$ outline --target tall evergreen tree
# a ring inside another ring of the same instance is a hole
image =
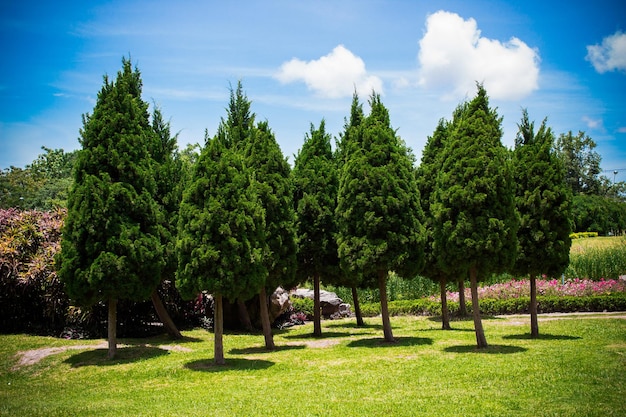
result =
[[[323,119],[317,129],[311,124],[310,133],[306,134],[304,143],[295,158],[292,174],[294,189],[294,203],[296,219],[296,232],[298,248],[297,261],[297,268],[301,276],[312,277],[314,284],[314,335],[321,336],[320,277],[331,280],[337,275],[339,266],[335,236],[336,230],[334,214],[337,200],[338,179],[330,141],[331,137],[325,130],[325,123]]]
[[[536,338],[539,334],[537,315],[536,282],[537,275],[544,274],[553,277],[560,275],[568,266],[571,241],[569,236],[571,231],[571,194],[567,187],[564,166],[554,150],[554,135],[544,120],[535,134],[534,123],[529,121],[527,110],[523,110],[522,118],[516,139],[513,157],[514,179],[516,187],[516,204],[520,219],[520,227],[518,233],[519,249],[515,267],[516,273],[530,276],[530,291],[531,337]]]
[[[457,125],[446,142],[442,154],[442,169],[437,178],[434,209],[434,250],[438,252],[440,267],[448,271],[452,268],[465,274],[469,273],[471,287],[473,313],[477,345],[480,349],[488,346],[483,330],[478,301],[478,282],[493,273],[505,271],[512,266],[516,256],[518,219],[515,209],[514,188],[507,149],[501,143],[501,118],[489,106],[487,94],[482,85],[478,85],[478,94],[468,105]]]
[[[291,179],[291,169],[282,152],[267,122],[261,122],[252,131],[244,150],[244,156],[248,167],[254,170],[260,201],[265,211],[266,239],[268,250],[264,260],[268,273],[265,283],[261,286],[259,296],[261,320],[267,349],[273,349],[274,345],[269,317],[267,291],[273,292],[279,285],[290,287],[295,285],[296,257],[297,249],[295,238],[295,216],[293,206],[293,189]]]
[[[162,281],[174,281],[177,264],[175,249],[178,215],[179,208],[185,183],[183,166],[178,154],[177,135],[172,136],[170,130],[170,124],[164,120],[161,110],[155,105],[152,117],[152,127],[158,140],[154,142],[154,146],[151,150],[151,154],[156,163],[154,176],[157,188],[156,200],[160,205],[164,215],[162,217],[161,241],[163,245],[164,265],[162,272]],[[159,291],[157,287],[151,295],[152,301],[156,311],[166,330],[170,336],[176,339],[183,337],[171,318],[159,295]]]
[[[180,209],[177,244],[178,266],[176,284],[184,298],[192,298],[205,289],[214,296],[214,325],[215,363],[220,365],[225,363],[223,347],[223,314],[222,301],[224,297],[231,301],[252,298],[265,283],[267,271],[264,261],[266,254],[264,211],[257,194],[257,189],[252,173],[245,165],[243,155],[225,146],[218,137],[208,141],[197,162],[192,179],[184,193]]]
[[[133,69],[130,60],[122,59],[123,69],[118,72],[115,82],[110,82],[106,75],[92,115],[83,115],[83,127],[80,133],[81,150],[78,155],[74,170],[74,183],[68,198],[68,213],[63,232],[62,251],[58,259],[60,279],[64,282],[68,295],[81,305],[91,305],[100,301],[108,302],[108,357],[113,358],[116,353],[116,323],[118,299],[144,300],[150,297],[160,280],[163,263],[159,206],[155,200],[154,161],[150,153],[157,140],[149,122],[148,104],[141,99],[142,84],[139,69]]]
[[[335,159],[339,175],[341,174],[348,154],[348,150],[352,142],[358,140],[359,131],[361,124],[365,117],[362,105],[359,99],[358,95],[355,90],[352,101],[349,120],[345,120],[344,127],[344,131],[340,134],[340,138],[336,145]],[[364,280],[358,273],[354,273],[349,270],[342,270],[337,282],[341,286],[351,287],[353,305],[357,322],[357,326],[364,326],[364,321],[362,316],[358,294],[358,287],[371,286],[372,282]],[[377,283],[374,279],[374,286],[377,287]]]
[[[438,283],[440,287],[440,296],[442,308],[442,330],[451,330],[447,304],[447,289],[446,285],[448,280],[446,271],[439,266],[438,255],[433,248],[434,232],[433,226],[434,220],[432,206],[436,187],[436,178],[441,169],[442,163],[440,156],[452,125],[441,118],[432,136],[428,137],[416,175],[418,189],[420,194],[424,215],[423,221],[425,228],[426,243],[425,248],[425,265],[422,275]]]
[[[407,148],[391,127],[389,114],[377,94],[372,94],[370,101],[371,111],[362,124],[358,139],[350,143],[341,175],[337,207],[338,229],[338,250],[343,269],[364,277],[377,276],[380,295],[384,337],[386,341],[394,342],[387,304],[386,285],[389,271],[394,271],[403,277],[414,277],[420,270],[423,264],[424,229],[419,220],[422,216],[412,159]]]

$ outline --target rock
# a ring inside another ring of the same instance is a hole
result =
[[[278,287],[272,294],[270,297],[269,311],[270,321],[272,323],[281,315],[291,307],[291,302],[289,298],[289,293],[282,288],[283,287]]]
[[[350,317],[351,313],[349,304],[344,303],[342,299],[338,297],[336,293],[323,290],[320,290],[320,304],[322,315],[326,318]],[[307,298],[313,300],[314,298],[314,291],[310,289],[298,288],[291,293],[292,296],[300,298]]]

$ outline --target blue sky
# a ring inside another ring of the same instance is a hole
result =
[[[0,3],[0,33],[3,62],[0,66],[0,168],[27,165],[41,152],[41,146],[71,150],[79,147],[78,139],[83,113],[91,113],[105,74],[113,78],[121,66],[122,56],[129,56],[142,72],[144,100],[159,104],[181,144],[203,142],[205,129],[213,136],[227,104],[230,86],[241,80],[258,120],[267,120],[282,148],[292,162],[311,125],[325,119],[328,132],[338,137],[349,111],[352,92],[356,88],[363,102],[374,88],[390,112],[392,125],[418,156],[440,118],[448,118],[460,101],[474,97],[476,80],[484,83],[493,105],[503,118],[504,144],[512,147],[523,107],[538,125],[545,116],[556,134],[583,130],[597,142],[603,170],[626,169],[626,5],[621,1],[389,1],[137,1],[40,2],[26,1]],[[616,180],[626,180],[626,170],[618,173]]]

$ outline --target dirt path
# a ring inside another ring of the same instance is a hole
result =
[[[105,341],[97,344],[66,346],[60,347],[42,348],[19,352],[15,355],[18,359],[16,365],[11,369],[14,371],[18,370],[23,367],[33,365],[39,362],[49,356],[64,352],[70,350],[80,350],[103,349],[108,348],[108,343]],[[144,347],[154,347],[169,351],[188,352],[192,349],[177,345],[159,345],[155,346],[147,344]],[[119,348],[129,347],[129,345],[118,344]]]

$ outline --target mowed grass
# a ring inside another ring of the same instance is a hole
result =
[[[186,340],[174,343],[165,337],[122,341],[118,359],[107,362],[105,348],[80,348],[81,344],[97,344],[103,341],[71,341],[23,335],[0,336],[0,416],[460,416],[626,416],[626,321],[624,314],[567,316],[561,320],[540,316],[540,339],[530,340],[528,317],[487,318],[483,320],[490,348],[476,351],[472,320],[455,321],[452,331],[441,331],[437,320],[423,317],[392,317],[392,323],[398,344],[383,344],[380,318],[367,319],[365,328],[356,328],[351,320],[323,321],[324,338],[311,338],[312,324],[277,332],[275,338],[278,351],[264,352],[261,335],[226,334],[225,339],[226,367],[213,366],[213,335],[202,330],[184,332]],[[34,364],[19,367],[20,352],[49,347],[74,347],[79,349],[59,351]]]

